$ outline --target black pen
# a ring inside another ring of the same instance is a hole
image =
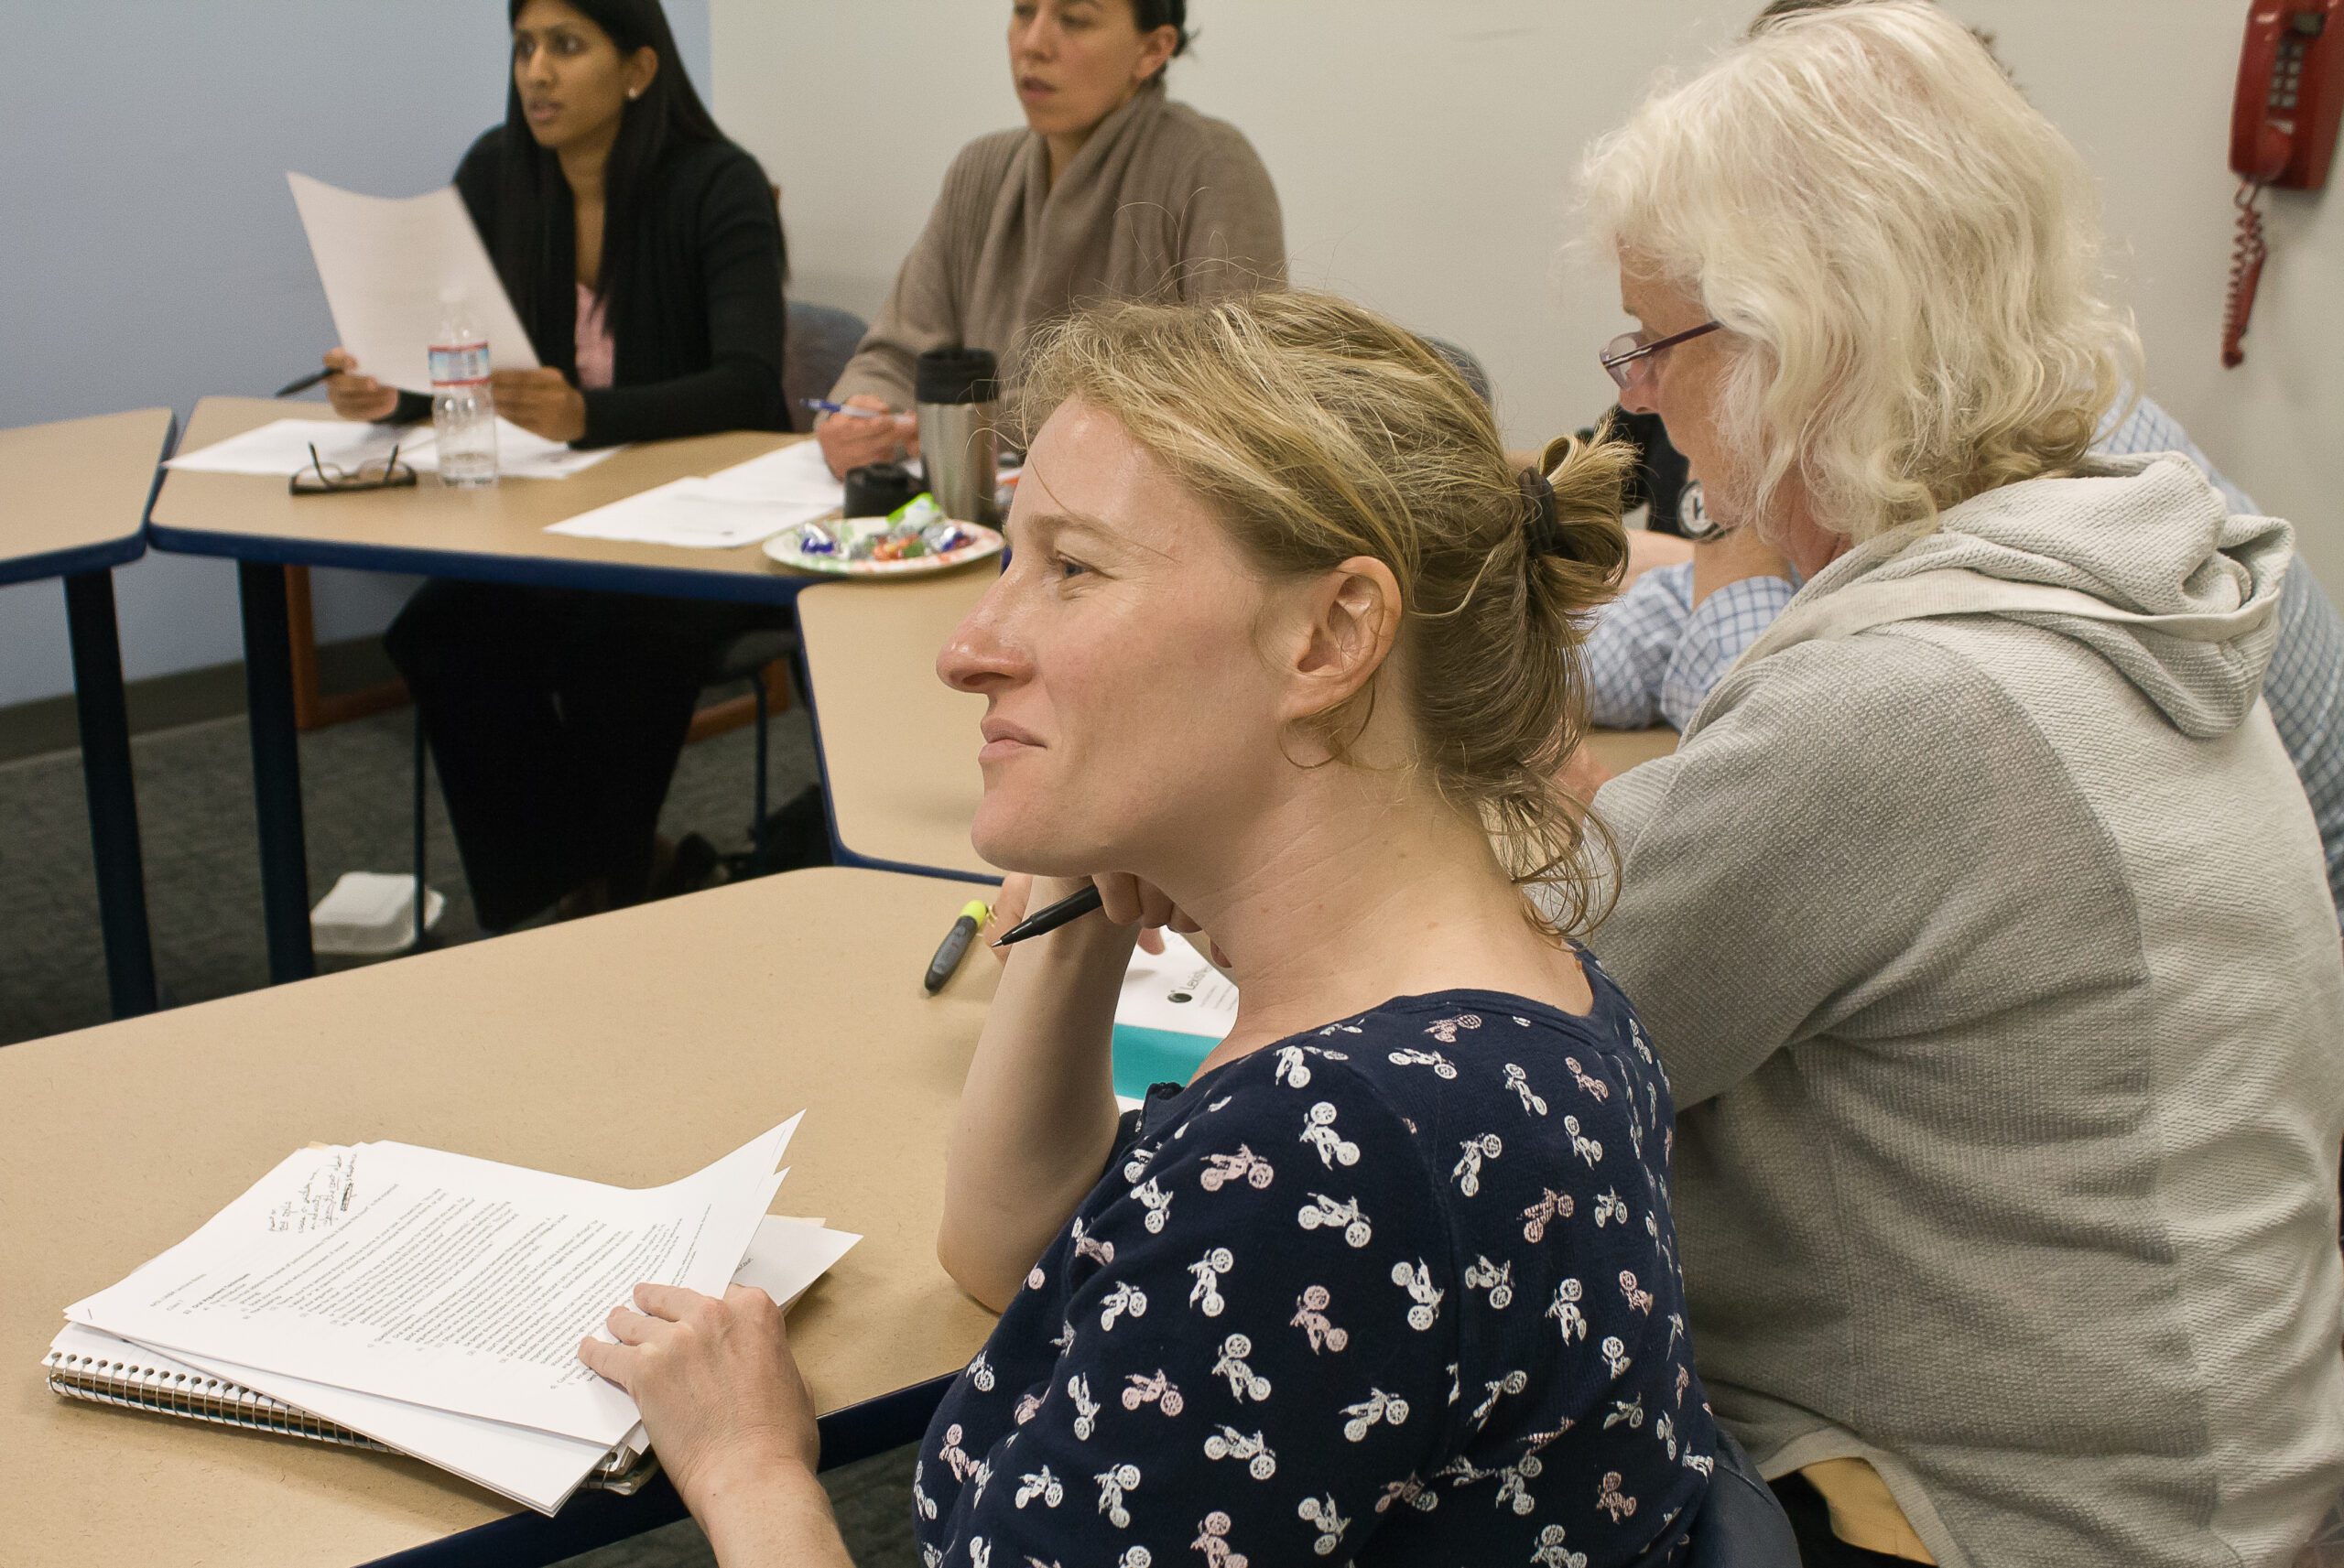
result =
[[[934,956],[925,976],[924,988],[931,995],[941,989],[958,968],[972,937],[990,916],[990,910],[984,901],[977,900],[965,905]]]
[[[1101,896],[1095,881],[1071,896],[1062,899],[1026,917],[993,943],[995,948],[1006,946],[1031,937],[1046,934],[1100,909],[1102,903]]]
[[[330,367],[289,384],[278,389],[273,395],[279,399],[294,396],[317,385],[337,372]]]

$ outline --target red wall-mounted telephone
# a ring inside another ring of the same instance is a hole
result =
[[[2224,325],[2222,361],[2227,368],[2243,362],[2241,345],[2267,250],[2257,204],[2263,189],[2317,189],[2325,185],[2339,138],[2339,114],[2344,114],[2344,0],[2252,0],[2234,103],[2230,164],[2243,181],[2238,195],[2239,231]]]

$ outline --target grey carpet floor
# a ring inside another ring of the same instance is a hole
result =
[[[140,736],[133,744],[148,905],[158,979],[169,1001],[179,1006],[258,989],[266,982],[247,726],[241,717]],[[62,752],[0,765],[0,1045],[103,1023],[109,1015],[79,753]],[[300,741],[309,874],[314,901],[345,871],[406,871],[409,863],[411,717],[403,710],[314,732]],[[725,852],[747,847],[752,819],[753,736],[744,729],[686,749],[662,815],[665,832],[700,831]],[[909,1535],[910,1448],[826,1475],[850,1545],[863,1568],[906,1568],[917,1560]],[[450,902],[433,938],[442,944],[481,939],[436,787],[427,797],[429,880]],[[581,1568],[700,1568],[713,1561],[697,1527],[688,1521],[572,1561]],[[769,775],[770,805],[776,807],[817,776],[803,707],[774,719]],[[327,970],[353,961],[323,959]]]
[[[133,741],[146,893],[158,980],[170,1001],[183,1004],[255,989],[266,983],[248,729],[239,717],[145,735]],[[59,752],[0,766],[0,1044],[93,1025],[109,1017],[79,752]],[[299,742],[309,880],[313,903],[346,871],[407,871],[410,857],[411,716],[405,709],[312,732]],[[669,793],[661,827],[672,836],[697,830],[725,851],[746,848],[751,829],[754,738],[745,728],[686,749]],[[480,938],[436,784],[427,795],[428,877],[450,903],[433,938],[444,944]],[[817,777],[809,730],[799,707],[773,719],[768,805],[776,807]],[[353,961],[320,959],[321,970]]]

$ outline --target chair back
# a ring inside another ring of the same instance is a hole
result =
[[[1485,404],[1493,404],[1492,387],[1485,367],[1471,351],[1456,343],[1426,334],[1423,341],[1454,366]]]
[[[810,429],[812,412],[805,407],[803,399],[827,397],[868,330],[863,319],[842,308],[795,299],[787,302],[787,337],[782,384],[794,430]]]
[[[1710,1487],[1695,1519],[1683,1568],[1800,1568],[1801,1559],[1792,1525],[1774,1494],[1744,1451],[1720,1426],[1717,1431],[1717,1453]]]

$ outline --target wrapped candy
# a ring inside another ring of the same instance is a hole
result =
[[[930,494],[923,493],[888,515],[884,525],[857,533],[842,548],[845,558],[854,561],[893,561],[917,559],[950,553],[973,543],[975,536],[968,528],[950,520]],[[807,549],[806,553],[835,553],[839,548],[834,543],[831,550]]]

